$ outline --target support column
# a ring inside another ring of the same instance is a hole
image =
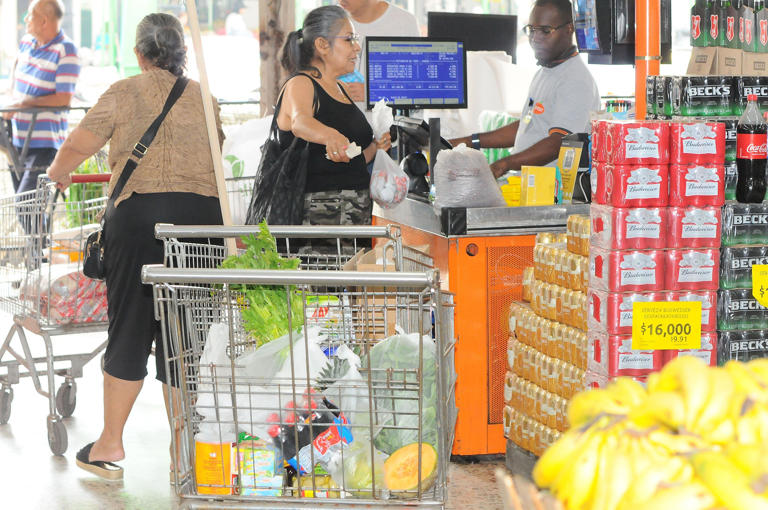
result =
[[[281,51],[287,35],[291,31],[295,29],[295,10],[293,1],[283,0],[261,0],[258,5],[259,11],[259,38],[261,63],[260,68],[261,83],[260,96],[261,116],[267,115],[273,111],[280,87],[287,77],[282,68],[279,61]]]

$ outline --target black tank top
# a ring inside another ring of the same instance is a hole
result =
[[[309,143],[308,168],[305,193],[346,189],[351,191],[369,188],[370,178],[363,152],[348,163],[336,163],[327,159],[325,145]],[[314,118],[327,126],[335,129],[363,149],[367,148],[373,140],[373,132],[362,111],[352,102],[343,104],[331,96],[311,77],[318,100],[318,108]],[[293,132],[278,129],[281,148],[286,149],[294,139]],[[345,96],[349,99],[344,89],[340,87]]]

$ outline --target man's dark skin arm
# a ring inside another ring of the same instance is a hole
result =
[[[519,126],[519,120],[512,123],[495,130],[479,134],[481,148],[504,148],[513,147]],[[448,140],[454,147],[462,143],[466,144],[469,147],[471,147],[471,136]]]
[[[553,133],[523,151],[499,160],[492,164],[491,167],[494,177],[498,178],[509,170],[520,170],[522,165],[535,166],[541,166],[546,165],[558,158],[559,153],[563,136],[563,134]]]

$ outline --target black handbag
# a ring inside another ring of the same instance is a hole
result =
[[[302,223],[304,212],[304,192],[306,184],[309,149],[309,143],[297,137],[294,138],[288,148],[281,150],[278,134],[277,119],[283,99],[284,90],[278,99],[268,137],[262,148],[261,158],[254,182],[252,196],[246,216],[246,224],[256,225],[265,219],[269,225],[296,225]],[[318,106],[317,83],[312,79],[314,88],[313,108],[316,115]]]
[[[143,158],[156,135],[160,125],[172,107],[182,94],[188,82],[186,77],[178,77],[166,101],[162,111],[150,126],[133,149],[132,154],[133,158],[129,157],[121,174],[107,202],[107,211],[111,208],[141,159]],[[83,260],[82,271],[85,276],[92,279],[103,280],[105,275],[105,267],[103,233],[105,228],[106,211],[102,216],[99,229],[88,236],[83,251]]]

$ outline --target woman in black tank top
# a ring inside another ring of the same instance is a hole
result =
[[[293,76],[285,84],[280,112],[276,112],[281,146],[287,148],[295,136],[309,143],[308,170],[305,197],[304,224],[370,224],[372,204],[368,190],[370,179],[366,166],[375,156],[377,148],[388,149],[390,144],[388,138],[379,142],[373,140],[373,132],[364,115],[350,98],[338,77],[353,71],[361,48],[346,11],[337,6],[325,6],[312,10],[306,17],[302,28],[289,34],[283,49],[281,63]],[[362,150],[358,155],[350,151],[356,146]]]

